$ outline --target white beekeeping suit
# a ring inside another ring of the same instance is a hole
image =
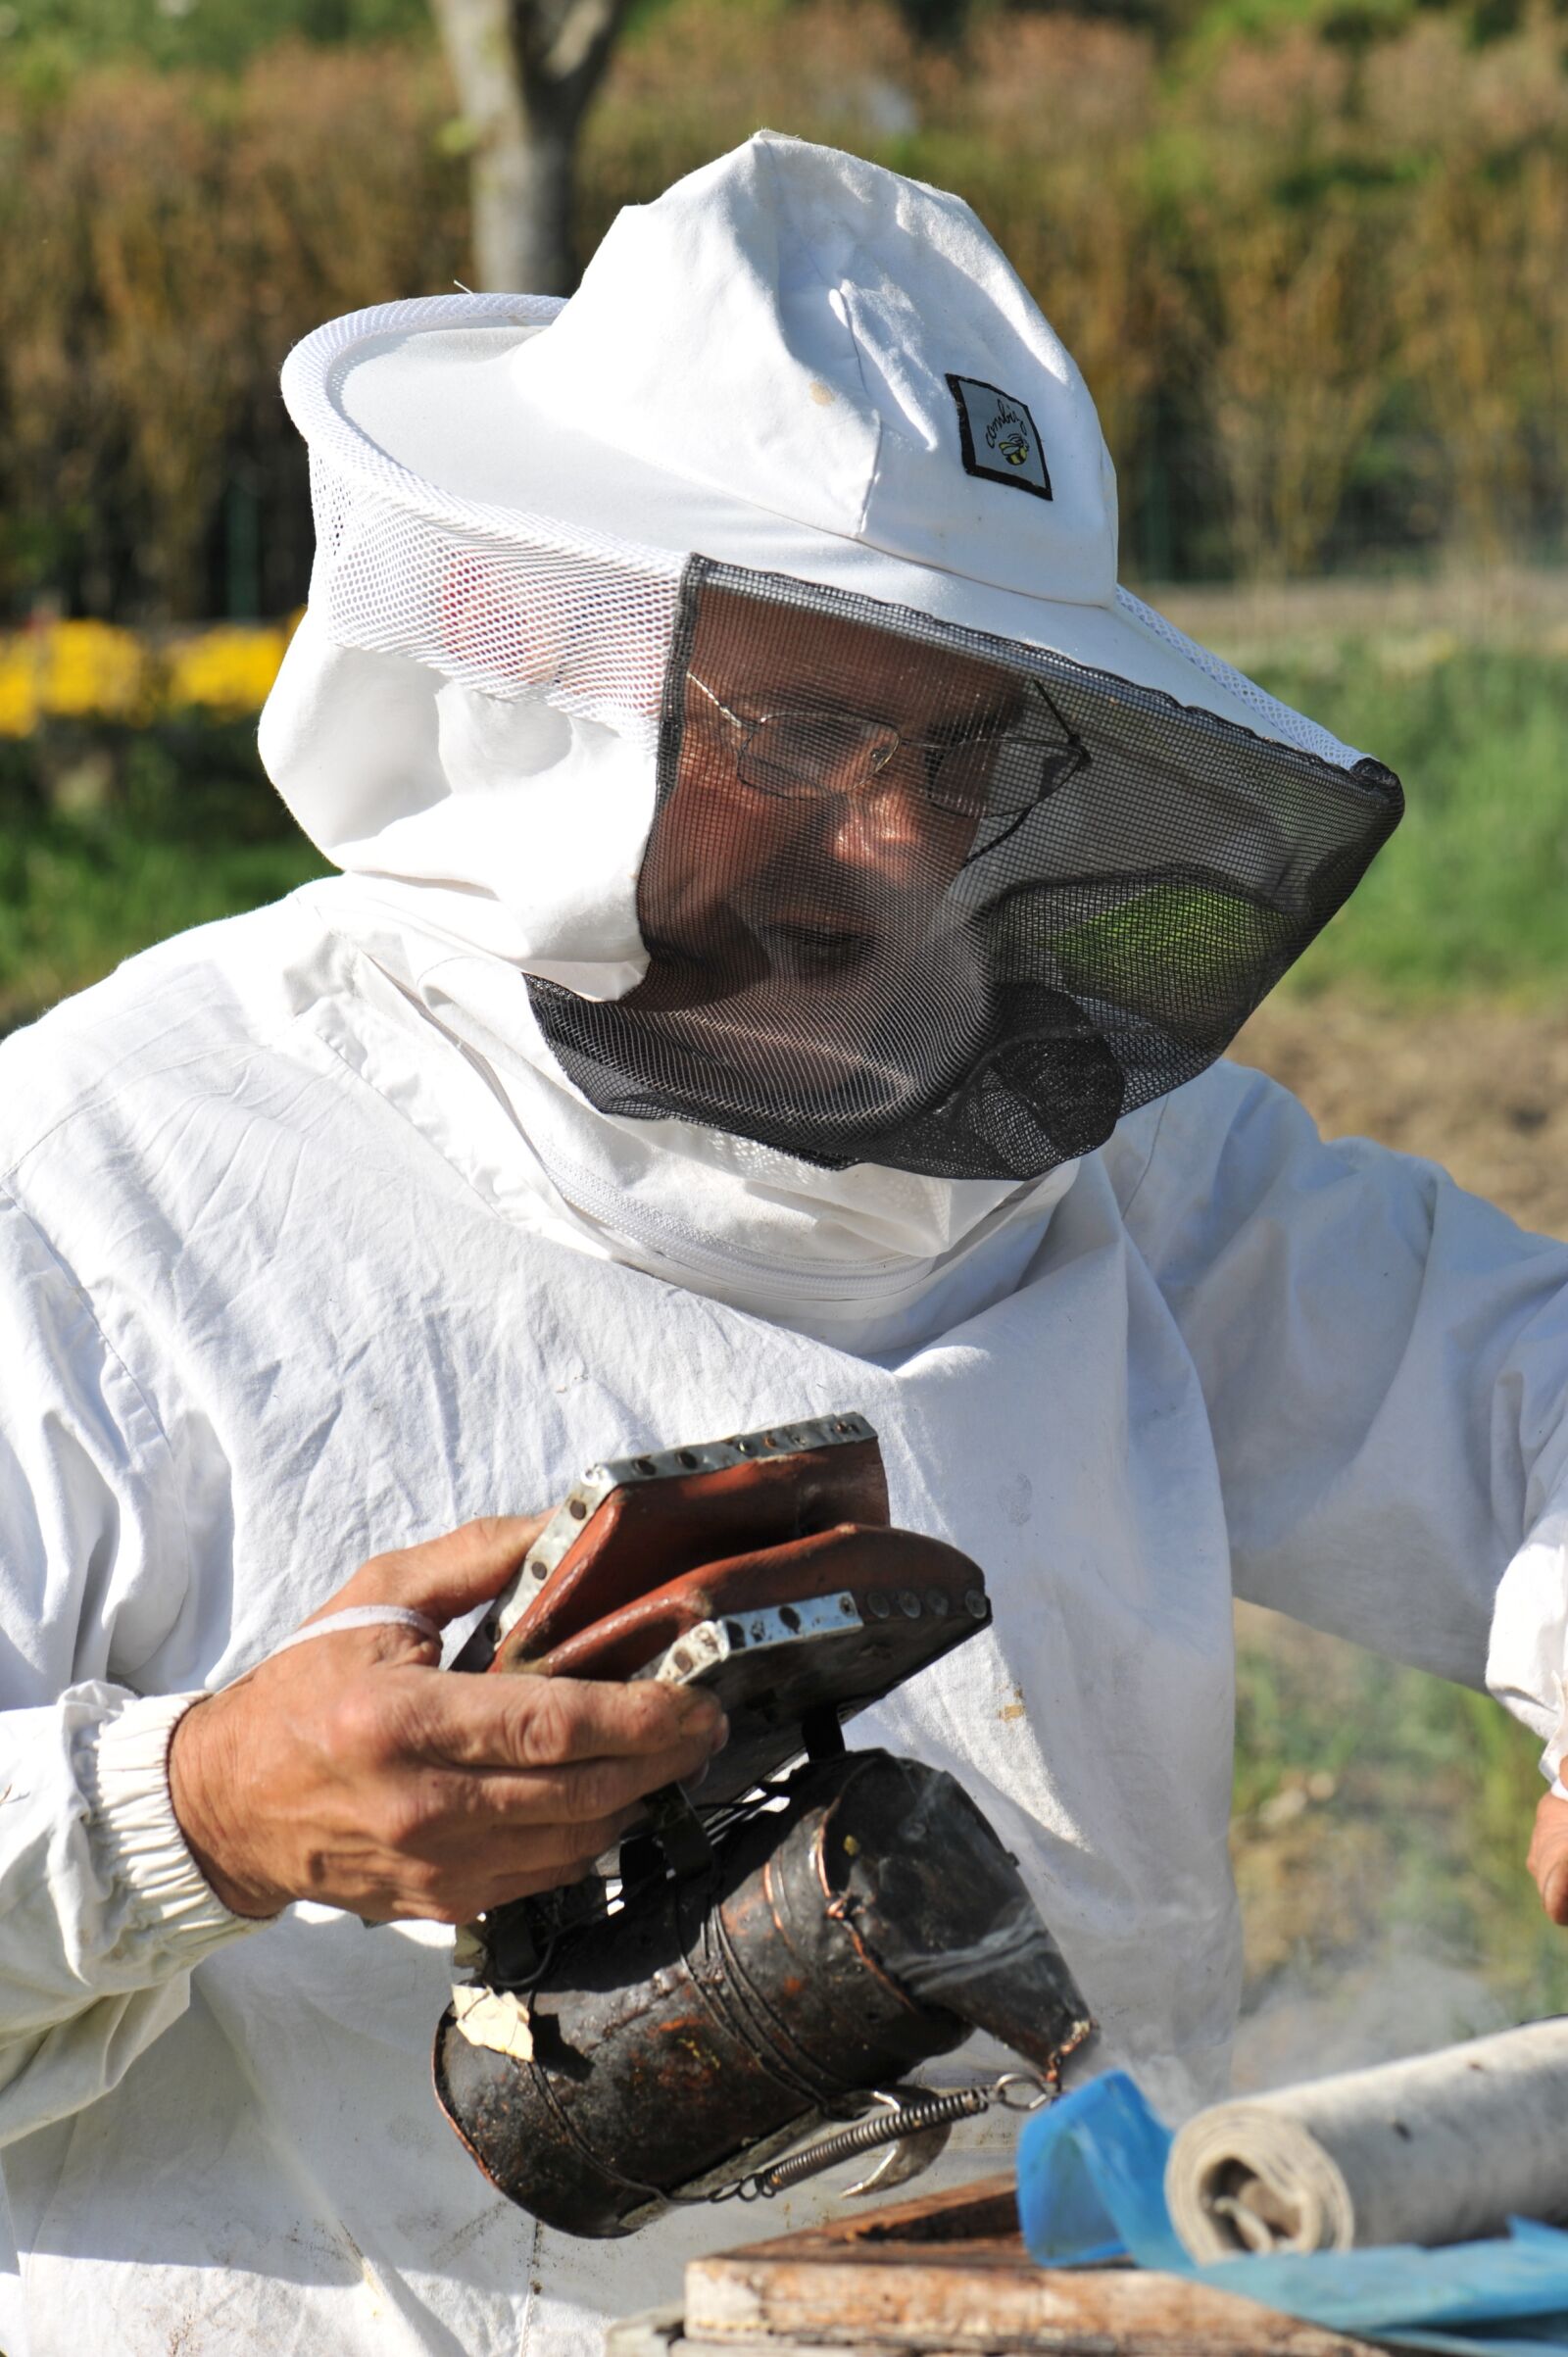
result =
[[[1568,1259],[1416,1162],[1356,1142],[1326,1148],[1284,1091],[1211,1058],[1250,1002],[1344,895],[1397,810],[1394,783],[1116,591],[1113,484],[1073,363],[964,206],[848,158],[764,135],[616,224],[569,307],[492,295],[397,306],[323,328],[291,361],[285,390],[313,451],[320,551],[311,605],[263,725],[269,767],[341,877],[150,952],[0,1051],[0,1506],[5,1757],[0,1763],[0,2138],[16,2267],[0,2321],[7,2357],[304,2350],[370,2357],[588,2352],[603,2319],[675,2294],[684,2254],[736,2239],[733,2211],[689,2212],[624,2243],[572,2243],[497,2198],[434,2110],[428,2051],[451,1983],[450,1933],[299,1905],[259,1928],[226,1912],[185,1849],[164,1765],[179,1712],[257,1662],[368,1556],[487,1513],[549,1505],[598,1457],[855,1406],[883,1436],[895,1522],[950,1540],[984,1563],[996,1623],[851,1731],[954,1770],[1001,1829],[1120,2060],[1173,2112],[1223,2087],[1240,1963],[1227,1851],[1234,1590],[1451,1678],[1494,1685],[1558,1756],[1568,1510]],[[802,826],[814,735],[863,771],[879,860],[906,857],[873,765],[912,756],[958,847],[940,874],[917,845],[885,907],[786,898],[810,863],[757,865],[767,827]],[[704,811],[762,811],[701,858]],[[832,2180],[773,2205],[780,2230],[833,2199]],[[698,744],[724,749],[724,785],[699,794]]]

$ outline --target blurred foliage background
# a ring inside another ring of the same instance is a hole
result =
[[[1304,959],[1255,1046],[1332,1117],[1455,1159],[1511,1139],[1515,1158],[1472,1163],[1526,1215],[1568,1229],[1562,1199],[1529,1174],[1568,1168],[1568,1060],[1560,1017],[1568,953],[1568,16],[1545,0],[635,0],[587,126],[577,185],[577,245],[588,253],[612,216],[765,123],[847,146],[964,194],[1000,239],[1086,370],[1120,473],[1124,571],[1186,626],[1404,775],[1410,815],[1359,895]],[[421,0],[0,0],[0,1032],[171,930],[256,905],[320,867],[259,774],[253,722],[308,587],[312,531],[305,462],[276,391],[289,344],[333,313],[472,281],[468,172],[473,143]],[[1519,1868],[1538,1782],[1531,1742],[1489,1704],[1250,1613],[1240,1654],[1236,1849],[1249,1925],[1250,2076],[1326,2066],[1568,2005],[1568,1972]]]
[[[1527,6],[1482,39],[1473,14],[1375,0],[1120,0],[1103,17],[973,4],[960,40],[920,42],[902,12],[873,0],[667,0],[633,14],[588,125],[579,179],[580,246],[588,252],[612,217],[762,123],[839,142],[969,197],[1085,368],[1119,469],[1127,574],[1165,581],[1560,555],[1568,520],[1568,21]],[[333,312],[467,279],[466,127],[415,0],[30,0],[0,12],[0,616],[46,607],[122,621],[282,614],[304,598],[310,546],[303,461],[276,396],[276,368],[291,341]]]

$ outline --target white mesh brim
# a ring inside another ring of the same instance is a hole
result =
[[[1063,655],[1348,768],[1358,754],[1200,647],[1122,589],[1113,606],[1035,599],[814,529],[633,461],[590,431],[529,409],[522,349],[562,309],[545,297],[460,295],[383,306],[328,322],[293,350],[283,371],[284,399],[310,449],[318,546],[310,601],[318,626],[340,645],[408,656],[493,697],[540,696],[653,746],[682,565],[694,553],[840,589]]]

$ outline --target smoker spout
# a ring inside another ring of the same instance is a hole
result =
[[[869,1956],[920,2004],[941,2007],[1012,2048],[1054,2082],[1064,2058],[1087,2044],[1094,2028],[1086,2002],[1002,1841],[954,1777],[916,1762],[874,1751],[859,1756],[821,1824],[819,1865],[832,1912],[840,1913]]]

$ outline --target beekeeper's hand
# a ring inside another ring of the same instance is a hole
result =
[[[1549,1792],[1539,1803],[1527,1863],[1537,1883],[1545,1912],[1555,1925],[1568,1925],[1568,1801]]]
[[[376,1919],[420,1918],[462,1923],[507,1900],[575,1879],[635,1819],[638,1796],[673,1779],[692,1779],[723,1741],[724,1719],[714,1699],[695,1690],[533,1677],[458,1675],[438,1669],[438,1645],[408,1626],[380,1625],[334,1633],[275,1654],[229,1687],[194,1705],[177,1724],[169,1761],[172,1805],[196,1862],[218,1894],[235,1913],[263,1918],[306,1897]],[[426,1544],[371,1559],[313,1618],[370,1602],[411,1606],[439,1622],[452,1619],[499,1594],[542,1527],[542,1517],[477,1521]]]

